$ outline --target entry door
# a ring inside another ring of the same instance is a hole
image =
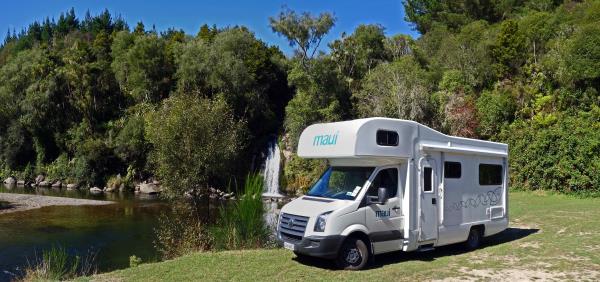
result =
[[[421,230],[420,235],[420,242],[429,241],[437,239],[438,233],[438,211],[439,201],[437,196],[438,194],[438,172],[435,160],[431,158],[427,158],[421,162],[419,174],[420,192],[421,196],[420,215]]]
[[[367,193],[364,197],[372,197],[376,199],[379,187],[384,187],[387,189],[389,198],[385,204],[371,204],[366,207],[366,224],[369,230],[369,235],[376,254],[393,251],[400,250],[402,246],[402,224],[401,193],[399,183],[399,166],[390,166],[388,167],[383,167],[379,170],[369,186]]]

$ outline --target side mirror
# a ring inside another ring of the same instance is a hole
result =
[[[388,195],[387,190],[385,187],[382,187],[378,188],[378,201],[380,204],[384,204],[386,203],[388,199]]]

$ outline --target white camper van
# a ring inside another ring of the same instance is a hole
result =
[[[508,148],[506,144],[449,136],[412,121],[384,118],[368,118],[355,120],[311,125],[304,130],[300,138],[297,152],[300,157],[326,159],[329,166],[305,196],[300,197],[282,207],[277,228],[277,236],[284,246],[300,256],[304,255],[335,259],[339,266],[345,269],[362,269],[373,255],[395,251],[429,250],[434,247],[463,242],[468,249],[477,248],[483,238],[498,233],[508,227]]]

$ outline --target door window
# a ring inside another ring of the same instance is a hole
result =
[[[432,192],[433,189],[431,188],[433,187],[432,182],[432,168],[430,167],[424,167],[423,176],[423,191],[426,192]]]
[[[378,188],[383,187],[387,188],[388,198],[396,197],[398,190],[398,172],[397,168],[386,168],[388,169],[383,169],[379,171],[379,172],[373,181],[368,191],[368,196],[378,196]]]

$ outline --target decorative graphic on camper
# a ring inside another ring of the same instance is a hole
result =
[[[339,131],[337,131],[333,134],[330,134],[316,135],[313,140],[313,146],[319,146],[336,145],[338,139]]]
[[[456,202],[446,206],[447,209],[452,210],[459,210],[463,209],[476,208],[480,206],[494,206],[500,203],[502,195],[502,191],[501,188],[496,188],[495,190],[486,192],[487,193],[481,193],[473,197],[463,200]]]

